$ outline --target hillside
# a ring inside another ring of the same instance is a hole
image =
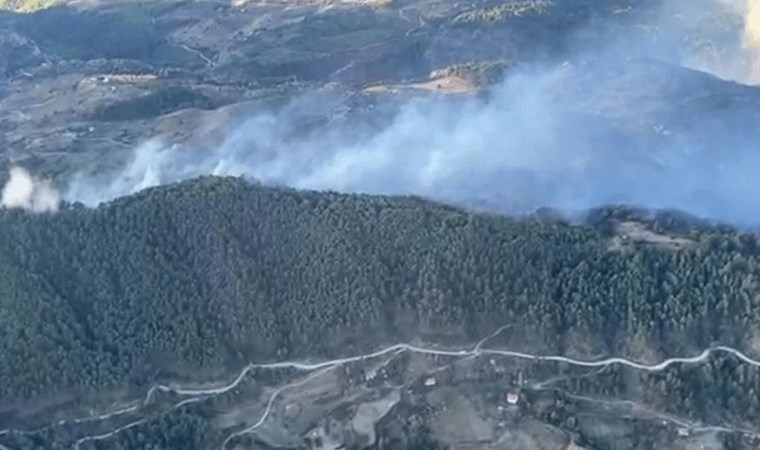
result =
[[[753,145],[758,139],[758,89],[715,76],[741,48],[733,37],[741,31],[741,16],[715,0],[677,1],[539,1],[459,3],[454,1],[406,0],[386,3],[336,2],[144,2],[122,1],[72,2],[27,14],[0,12],[0,168],[13,163],[55,180],[68,198],[91,205],[136,191],[147,178],[157,184],[209,174],[246,175],[274,184],[305,188],[381,194],[415,194],[451,203],[513,214],[547,206],[563,209],[582,209],[612,202],[681,208],[693,214],[742,223],[756,221],[751,166],[757,162]],[[73,189],[80,176],[116,180],[126,170],[131,176],[115,190]],[[164,157],[140,154],[143,143],[158,141]],[[736,180],[746,180],[747,189],[735,190]]]
[[[633,213],[597,213],[595,228],[473,214],[413,198],[390,198],[272,189],[231,178],[205,178],[149,190],[90,210],[73,206],[56,215],[35,215],[7,210],[0,212],[2,259],[0,375],[4,410],[36,398],[44,403],[78,392],[76,403],[100,391],[145,392],[153,382],[212,377],[238,370],[248,361],[347,356],[414,339],[459,345],[474,341],[502,325],[515,324],[491,344],[529,353],[558,354],[587,359],[609,354],[653,363],[672,356],[697,354],[716,342],[757,356],[758,296],[758,244],[755,236],[719,230],[664,215],[641,223],[653,235],[680,237],[689,244],[678,249],[651,238],[630,236],[622,249],[612,244],[616,224],[642,220]],[[760,380],[754,367],[749,378],[729,375],[745,369],[728,355],[705,367],[718,385],[696,385],[677,371],[664,379],[642,373],[642,384],[660,396],[648,397],[659,407],[702,419],[739,417],[760,407],[754,397],[739,394]],[[627,384],[593,387],[626,396]],[[691,394],[676,394],[688,386]],[[749,414],[743,420],[757,424]]]
[[[760,54],[743,39],[750,20],[743,0],[140,0],[0,0],[0,380],[0,450],[217,450],[574,449],[744,450],[760,448],[760,268],[757,143],[760,139]]]

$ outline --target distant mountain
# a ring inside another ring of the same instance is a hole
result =
[[[709,0],[607,0],[290,2],[130,1],[73,2],[0,0],[0,185],[13,165],[52,179],[67,198],[60,212],[45,215],[0,207],[0,449],[238,449],[335,447],[370,450],[440,448],[482,444],[483,448],[571,448],[570,442],[591,449],[702,448],[748,449],[760,447],[760,297],[760,245],[757,234],[694,217],[679,210],[743,224],[756,222],[760,89],[730,81],[742,17],[726,3]],[[274,186],[319,187],[323,191]]]

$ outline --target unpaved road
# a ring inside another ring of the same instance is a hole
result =
[[[554,361],[582,367],[599,368],[617,364],[651,372],[661,371],[675,364],[697,364],[706,360],[714,353],[728,353],[748,364],[760,367],[760,362],[731,347],[723,346],[714,346],[695,356],[669,358],[655,364],[640,363],[626,358],[612,357],[599,360],[581,360],[558,355],[542,355],[506,350],[482,348],[486,341],[495,337],[510,325],[505,325],[469,349],[452,349],[425,347],[403,343],[392,345],[370,353],[313,363],[300,361],[287,361],[267,363],[250,363],[230,382],[211,388],[198,388],[159,384],[152,387],[145,396],[143,403],[147,403],[157,390],[191,397],[173,405],[166,412],[176,409],[187,404],[197,402],[212,396],[224,394],[236,388],[253,369],[294,369],[306,372],[318,371],[306,378],[279,388],[273,392],[260,419],[247,429],[233,433],[223,443],[222,450],[232,438],[253,431],[266,420],[278,395],[285,390],[302,384],[328,371],[346,364],[368,359],[372,359],[393,353],[411,352],[420,354],[466,358],[488,355],[539,361]],[[135,405],[94,416],[66,421],[59,421],[57,425],[104,420],[138,410],[140,406]],[[146,420],[141,419],[103,434],[89,436],[79,439],[73,447],[78,450],[82,443],[106,439],[123,431],[141,424]],[[710,429],[755,434],[749,431],[720,427],[694,427],[703,430]],[[13,433],[30,434],[39,431],[1,430],[0,436]],[[681,421],[680,425],[687,425]]]

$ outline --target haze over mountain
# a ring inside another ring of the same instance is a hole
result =
[[[546,206],[571,211],[612,203],[679,208],[695,214],[742,224],[756,224],[760,219],[752,206],[759,189],[752,172],[757,163],[758,90],[678,67],[691,66],[743,84],[754,84],[756,13],[752,2],[701,0],[638,3],[600,6],[595,2],[512,2],[519,14],[491,5],[496,23],[485,27],[496,35],[521,33],[512,49],[484,49],[490,60],[508,58],[504,79],[489,88],[485,98],[424,96],[383,99],[384,120],[377,124],[378,115],[359,115],[345,100],[365,93],[330,85],[295,94],[281,106],[252,107],[222,119],[200,120],[207,127],[220,128],[212,139],[171,139],[176,129],[134,136],[133,155],[120,155],[124,166],[106,171],[101,161],[89,169],[76,164],[58,183],[67,199],[92,205],[151,186],[205,174],[244,175],[275,185],[384,194],[415,194],[468,206],[485,206],[514,214]],[[427,20],[420,15],[419,26],[406,33],[416,45],[451,45],[434,42],[447,32],[458,36],[467,20],[480,22],[475,9],[464,13],[446,12]],[[208,68],[213,74],[222,73],[235,62],[232,55]],[[395,57],[398,68],[420,66],[410,55]],[[469,61],[448,48],[438,59]],[[350,71],[357,63],[349,59],[329,79]],[[315,129],[304,129],[304,121],[327,116]],[[455,78],[465,91],[474,89],[473,80]],[[419,6],[403,6],[398,13],[407,18],[406,11],[421,11]],[[317,17],[338,13],[339,7],[319,11]],[[424,35],[425,27],[453,28]],[[349,78],[353,84],[385,82]],[[519,46],[538,49],[532,57]],[[371,13],[387,20],[382,8]],[[248,34],[258,37],[261,28]],[[287,28],[309,28],[294,24]]]
[[[760,242],[746,227],[757,227],[759,102],[756,2],[717,0],[593,0],[325,2],[114,1],[44,2],[0,0],[0,90],[0,323],[0,449],[364,449],[503,448],[674,449],[747,449],[760,447]]]
[[[675,47],[687,28],[711,2],[672,2],[623,28],[584,22],[576,33],[594,32],[595,38],[569,37],[561,52],[507,72],[506,79],[492,88],[485,99],[426,98],[402,103],[385,125],[359,134],[347,131],[356,121],[299,136],[290,124],[330,102],[319,95],[297,98],[286,108],[255,115],[233,129],[220,144],[200,143],[193,147],[150,142],[138,148],[133,159],[122,173],[104,175],[98,180],[77,177],[68,187],[67,198],[92,204],[161,183],[204,174],[245,175],[270,183],[306,188],[385,194],[415,194],[465,205],[486,204],[504,212],[522,212],[545,206],[574,211],[609,203],[621,203],[680,208],[696,214],[744,224],[760,220],[752,205],[760,190],[753,173],[759,162],[756,152],[759,91],[670,66],[681,62],[698,61],[691,49]],[[753,11],[746,10],[745,32],[736,31],[736,49],[728,49],[723,61],[703,61],[703,69],[729,60],[733,73],[726,73],[725,66],[715,67],[717,74],[752,83],[756,52],[752,45]],[[662,35],[653,37],[638,26],[660,27]]]

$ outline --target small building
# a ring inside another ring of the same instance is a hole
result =
[[[507,394],[507,403],[511,405],[516,405],[519,401],[519,394],[512,392],[511,392]]]
[[[688,437],[690,434],[690,432],[688,428],[678,428],[677,432],[679,437]]]
[[[436,385],[437,384],[437,380],[433,377],[429,377],[424,381],[424,385],[428,387],[431,387]]]

